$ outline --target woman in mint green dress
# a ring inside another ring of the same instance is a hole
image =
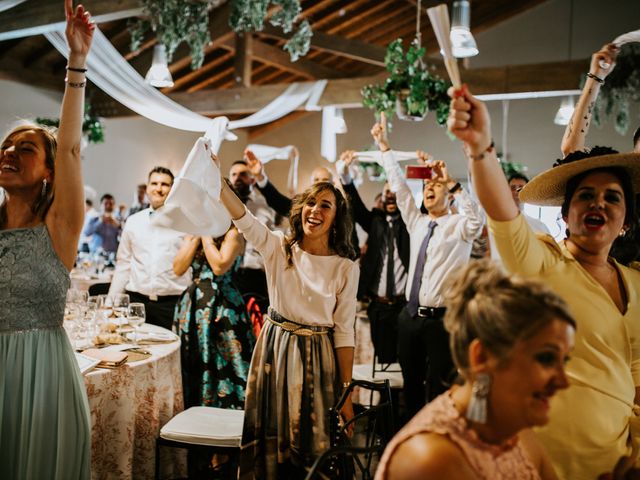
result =
[[[83,6],[73,9],[72,0],[65,0],[67,42],[70,50],[66,86],[57,136],[37,126],[27,125],[13,129],[2,142],[0,152],[0,186],[6,191],[0,210],[0,479],[88,479],[90,475],[90,417],[84,383],[62,324],[66,292],[69,286],[69,272],[74,264],[76,249],[83,222],[83,184],[81,170],[80,146],[85,84],[85,63],[95,28]]]

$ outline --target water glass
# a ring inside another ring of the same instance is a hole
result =
[[[143,303],[130,303],[128,309],[128,318],[129,324],[133,327],[134,331],[134,344],[138,346],[138,331],[139,327],[145,323],[146,317],[145,311],[145,307]]]
[[[128,294],[117,294],[113,296],[113,308],[115,315],[118,318],[117,323],[121,326],[126,323],[126,317],[128,316],[130,299]]]

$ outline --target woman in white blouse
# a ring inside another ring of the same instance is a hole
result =
[[[351,381],[355,338],[354,328],[359,268],[351,259],[353,254],[350,241],[353,225],[344,196],[329,182],[316,183],[294,199],[290,213],[291,235],[285,236],[282,232],[270,230],[253,216],[224,181],[220,198],[238,229],[255,247],[264,259],[270,302],[269,314],[254,351],[248,378],[240,469],[240,479],[304,478],[304,467],[312,464],[314,458],[329,447],[327,413],[345,386]],[[341,412],[346,421],[353,416],[353,407],[349,399]]]

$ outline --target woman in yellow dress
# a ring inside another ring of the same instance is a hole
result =
[[[640,272],[621,265],[608,256],[614,241],[625,234],[637,221],[634,211],[634,190],[640,186],[640,154],[618,154],[614,150],[595,147],[591,152],[575,152],[533,179],[520,193],[521,201],[535,205],[560,206],[567,226],[567,238],[559,243],[549,236],[535,236],[513,201],[507,183],[497,160],[491,139],[490,120],[486,107],[464,88],[455,93],[448,123],[450,131],[464,142],[476,192],[489,218],[489,226],[505,266],[512,272],[541,279],[564,298],[578,323],[572,362],[567,366],[571,387],[554,397],[549,424],[537,431],[560,477],[573,480],[594,479],[604,472],[611,472],[621,456],[637,456],[634,405],[638,402],[640,381]]]

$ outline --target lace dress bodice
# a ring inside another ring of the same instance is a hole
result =
[[[446,437],[460,448],[472,470],[476,473],[478,479],[489,480],[540,480],[539,474],[517,436],[500,445],[487,444],[468,426],[466,419],[461,416],[454,404],[450,390],[436,398],[419,412],[392,440],[387,447],[382,458],[376,473],[376,480],[382,480],[387,479],[387,472],[388,462],[399,445],[415,435],[422,433],[435,433]]]
[[[66,294],[70,284],[69,273],[54,251],[45,223],[35,227],[6,230],[0,231],[0,333],[7,333],[57,327],[62,326]]]

